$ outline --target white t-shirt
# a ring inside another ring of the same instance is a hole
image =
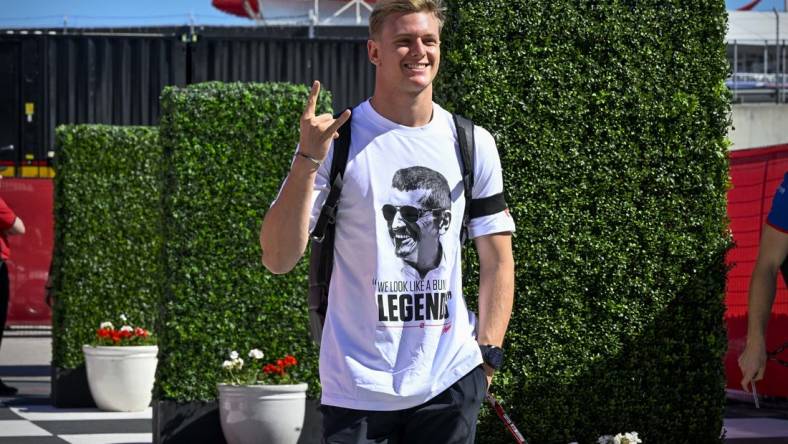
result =
[[[424,403],[446,389],[483,362],[474,335],[475,316],[466,307],[462,290],[460,233],[465,202],[459,150],[452,115],[434,103],[431,123],[416,128],[399,125],[384,118],[366,101],[353,109],[350,147],[337,216],[334,263],[329,292],[329,305],[322,337],[319,365],[323,404],[355,409],[387,411],[405,409]],[[478,125],[475,130],[475,177],[472,195],[474,200],[501,194],[503,187],[500,161],[493,137]],[[488,234],[514,231],[514,223],[508,212],[501,208],[494,213],[469,220],[470,238]],[[315,185],[310,232],[328,193],[328,180],[333,150],[319,169]]]

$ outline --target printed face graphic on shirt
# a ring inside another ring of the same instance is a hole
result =
[[[387,223],[395,254],[409,266],[415,269],[422,278],[430,271],[439,266],[443,256],[439,237],[449,229],[451,218],[451,200],[448,182],[440,173],[425,167],[411,167],[396,171],[392,180],[392,191],[387,204],[382,207],[382,214]]]

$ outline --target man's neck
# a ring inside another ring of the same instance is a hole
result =
[[[417,94],[408,94],[390,90],[386,92],[381,91],[376,88],[374,95],[369,101],[377,113],[389,120],[404,126],[415,127],[419,127],[428,124],[431,120],[433,111],[432,96],[432,85]]]

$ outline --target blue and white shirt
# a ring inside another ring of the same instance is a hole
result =
[[[768,215],[766,224],[784,233],[788,233],[788,173],[786,173],[781,184],[776,191],[772,203],[771,209]]]

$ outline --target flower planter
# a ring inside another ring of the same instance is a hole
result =
[[[282,444],[296,444],[302,431],[304,421],[307,383],[288,385],[240,385],[218,384],[221,427],[228,444],[248,444],[259,443]]]
[[[158,347],[154,345],[150,346],[95,346],[84,345],[83,350],[89,387],[98,408],[107,411],[143,411],[150,405],[156,370]]]

